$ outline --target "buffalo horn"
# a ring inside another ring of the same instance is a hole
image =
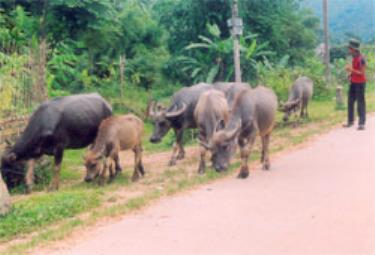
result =
[[[239,131],[241,127],[241,123],[240,121],[238,122],[237,123],[235,128],[231,130],[226,132],[226,136],[228,140],[232,140],[237,134]]]
[[[176,117],[182,114],[186,109],[186,104],[183,104],[181,109],[178,110],[173,112],[167,112],[166,115],[167,118],[171,118]]]

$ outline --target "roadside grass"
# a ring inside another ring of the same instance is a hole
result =
[[[14,204],[11,212],[0,219],[0,240],[5,241],[17,235],[26,234],[34,230],[38,229],[62,219],[71,217],[77,214],[95,207],[100,204],[100,196],[98,192],[94,191],[66,191],[64,192],[60,192],[34,195],[29,198]]]
[[[84,150],[66,151],[62,171],[62,179],[63,185],[60,191],[53,193],[40,192],[27,196],[20,196],[22,199],[15,199],[13,209],[7,216],[0,218],[0,254],[16,254],[25,253],[31,249],[63,238],[71,234],[73,230],[80,227],[93,225],[100,219],[107,217],[115,217],[142,208],[161,197],[175,194],[232,174],[239,166],[239,162],[234,162],[229,171],[220,175],[208,167],[205,175],[201,176],[196,174],[195,168],[198,158],[191,162],[179,163],[178,167],[164,169],[162,173],[147,173],[147,177],[136,183],[130,183],[130,172],[124,172],[112,184],[101,187],[94,183],[89,184],[82,182],[82,157]],[[312,102],[310,106],[310,119],[282,123],[282,113],[277,113],[277,125],[271,141],[271,152],[278,152],[304,142],[315,135],[323,133],[346,120],[346,110],[336,110],[334,100],[328,101]],[[151,132],[151,126],[147,123],[145,135],[145,146],[147,154],[171,149],[168,139],[173,139],[173,133],[168,134],[167,141],[160,145],[156,145],[146,142]],[[375,111],[375,91],[371,90],[367,95],[367,106],[368,112]],[[250,160],[259,160],[258,143]],[[133,193],[137,195],[123,199],[118,192]],[[25,238],[24,242],[17,242],[6,245],[8,241]],[[194,162],[194,171],[187,170]],[[139,189],[143,191],[138,194]]]

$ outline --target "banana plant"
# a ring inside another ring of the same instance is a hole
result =
[[[212,25],[208,24],[207,29],[212,38],[200,35],[199,37],[200,41],[195,43],[192,43],[185,47],[185,50],[190,52],[188,56],[181,56],[177,58],[183,67],[181,69],[182,72],[189,73],[194,83],[203,81],[210,83],[219,80],[229,81],[233,76],[234,70],[232,53],[233,55],[233,41],[231,38],[221,39],[221,34],[220,30],[216,24]],[[265,57],[274,53],[268,50],[268,42],[264,43],[258,44],[256,39],[257,35],[255,34],[251,34],[240,38],[240,50],[242,54],[242,63],[244,66],[248,65],[255,70],[257,61],[261,60]]]

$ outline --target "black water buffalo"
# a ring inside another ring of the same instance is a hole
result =
[[[268,149],[270,140],[270,136],[274,125],[277,106],[277,98],[273,91],[263,86],[259,86],[254,89],[247,89],[240,92],[237,96],[226,127],[222,130],[215,132],[210,143],[206,146],[212,151],[212,161],[214,168],[218,171],[226,170],[228,168],[231,155],[234,150],[237,141],[240,148],[241,160],[241,170],[238,176],[240,178],[246,178],[249,173],[247,162],[257,134],[261,135],[262,143],[262,151],[261,160],[263,164],[263,169],[270,169],[269,154]]]
[[[198,173],[203,174],[205,170],[205,156],[207,148],[207,144],[209,144],[214,133],[214,132],[224,128],[229,116],[229,109],[227,101],[223,92],[216,90],[209,90],[202,93],[196,106],[194,114],[196,122],[198,127],[199,133],[199,140],[201,144],[200,161],[198,171]]]
[[[297,79],[292,86],[289,92],[288,102],[282,104],[280,110],[285,113],[283,119],[284,121],[288,121],[289,117],[293,112],[297,112],[300,108],[300,117],[308,117],[308,112],[307,108],[309,100],[310,100],[313,94],[313,82],[309,77],[302,76]]]
[[[188,128],[196,128],[197,126],[194,117],[194,113],[195,107],[202,92],[212,89],[212,85],[204,83],[201,83],[188,87],[183,88],[173,95],[170,106],[166,109],[152,107],[149,114],[154,124],[154,130],[150,140],[153,143],[159,143],[171,128],[174,130],[176,137],[176,142],[174,145],[172,155],[169,164],[170,166],[175,165],[177,160],[183,159],[185,153],[182,142],[184,130]]]
[[[52,182],[50,186],[50,190],[57,190],[59,185],[59,178],[64,149],[76,149],[86,147],[94,141],[101,121],[110,116],[112,112],[110,105],[98,94],[82,94],[63,97],[55,98],[40,105],[31,117],[27,126],[24,132],[14,145],[7,149],[1,159],[1,169],[4,176],[7,181],[11,181],[16,167],[22,162],[28,160],[31,162],[28,168],[25,180],[27,188],[27,192],[31,192],[33,181],[33,160],[38,158],[45,154],[54,156],[55,162],[55,168]]]

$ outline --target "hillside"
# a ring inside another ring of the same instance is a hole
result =
[[[363,41],[375,41],[375,0],[328,0],[329,8],[329,24],[332,42],[340,42],[348,39],[349,36],[359,37]],[[312,8],[319,17],[322,17],[322,0],[303,0],[302,6],[305,7]]]

